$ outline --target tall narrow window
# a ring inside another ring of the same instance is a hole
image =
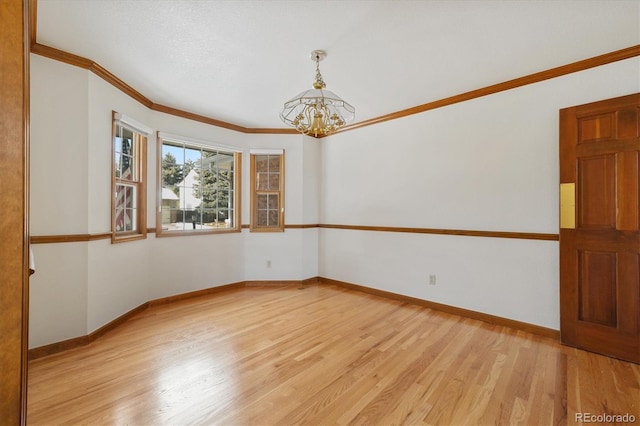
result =
[[[156,232],[158,236],[230,232],[237,232],[241,231],[240,220],[240,175],[241,153],[233,149],[207,145],[205,141],[182,140],[178,137],[160,133],[158,139],[159,162],[158,167],[159,192],[158,201],[158,214]]]
[[[113,112],[113,145],[112,168],[112,242],[119,242],[145,238],[147,233],[146,226],[146,150],[147,138],[144,132],[129,124],[134,121],[127,118],[123,115]]]
[[[250,159],[251,191],[251,215],[250,230],[261,232],[279,232],[284,231],[284,152],[280,150],[265,150],[263,151],[252,151]]]

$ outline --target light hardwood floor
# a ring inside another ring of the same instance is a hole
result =
[[[82,424],[97,425],[145,425],[220,424],[224,425],[347,424],[439,424],[444,425],[501,424],[543,425],[576,423],[575,413],[634,415],[640,424],[640,366],[563,346],[547,338],[330,285],[247,287],[150,308],[89,345],[29,362],[28,420],[30,425]]]

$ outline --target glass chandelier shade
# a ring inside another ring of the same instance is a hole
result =
[[[355,108],[350,104],[331,91],[325,89],[326,85],[323,80],[319,68],[319,63],[327,54],[322,51],[313,51],[311,55],[316,62],[316,77],[312,88],[302,92],[285,103],[280,115],[283,122],[304,134],[316,137],[321,137],[332,133],[354,120],[355,114]]]

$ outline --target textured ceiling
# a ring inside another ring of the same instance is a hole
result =
[[[278,114],[284,102],[301,91],[312,86],[315,66],[308,56],[313,49],[325,49],[329,54],[320,66],[327,87],[355,106],[357,122],[572,62],[640,44],[640,0],[502,0],[498,1],[472,0],[421,1],[349,0],[234,1],[214,0],[38,0],[37,42],[88,58],[98,63],[154,102],[246,127],[261,128],[283,128]]]

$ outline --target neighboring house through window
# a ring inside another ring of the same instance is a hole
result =
[[[241,153],[233,148],[216,146],[207,142],[163,133],[158,133],[158,151],[159,155],[158,170],[159,204],[156,231],[156,236],[228,232],[236,232],[241,230],[240,217],[240,175]]]

